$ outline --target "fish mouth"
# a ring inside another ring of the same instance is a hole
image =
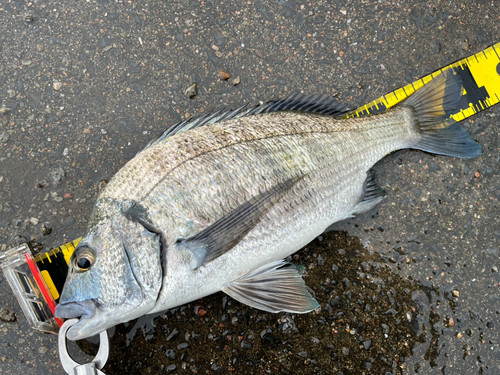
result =
[[[94,317],[96,310],[96,306],[94,300],[84,300],[86,301],[73,302],[57,305],[54,312],[55,317],[62,319],[66,319],[79,318],[79,322],[67,330],[67,338],[73,341],[90,336],[85,331],[85,322]]]

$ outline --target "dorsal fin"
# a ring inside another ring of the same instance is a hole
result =
[[[265,113],[290,111],[306,113],[337,117],[349,112],[350,108],[346,107],[327,95],[323,94],[307,94],[295,93],[284,98],[271,101],[263,105],[258,105],[251,107],[247,104],[236,109],[226,108],[216,111],[211,112],[199,117],[191,117],[172,126],[157,139],[150,142],[145,148],[157,144],[166,138],[192,129],[200,127],[247,116],[256,115]]]

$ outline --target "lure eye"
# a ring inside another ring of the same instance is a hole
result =
[[[91,267],[94,262],[94,255],[91,251],[91,250],[87,248],[86,250],[81,251],[75,256],[73,265],[76,270],[84,272],[91,268]]]

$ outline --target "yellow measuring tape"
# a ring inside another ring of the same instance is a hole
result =
[[[500,42],[474,55],[444,67],[410,84],[396,90],[372,102],[361,107],[350,113],[348,117],[359,117],[382,112],[400,102],[406,98],[445,70],[452,68],[461,76],[464,90],[462,99],[456,113],[451,116],[458,122],[500,102]],[[59,299],[59,292],[62,288],[71,256],[81,239],[79,238],[43,254],[36,256],[35,260],[55,300]]]
[[[71,256],[81,239],[79,238],[73,241],[72,241],[53,249],[46,253],[37,255],[34,260],[51,294],[55,301],[59,299],[66,277]]]
[[[359,117],[382,112],[400,102],[447,69],[455,68],[456,73],[460,75],[463,81],[464,90],[462,100],[457,112],[451,116],[458,122],[496,104],[500,101],[500,42],[474,55],[458,61],[440,69],[414,82],[396,90],[357,109],[350,113],[348,117]]]

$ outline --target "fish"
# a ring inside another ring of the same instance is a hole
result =
[[[222,110],[180,122],[151,142],[119,170],[98,196],[90,217],[88,229],[69,260],[69,272],[54,316],[62,319],[79,318],[79,322],[67,331],[68,340],[78,340],[95,335],[115,325],[146,315],[167,310],[220,291],[251,307],[270,312],[307,313],[320,307],[304,282],[304,269],[283,259],[298,251],[336,222],[370,210],[385,198],[386,193],[378,184],[372,166],[386,155],[400,149],[412,148],[436,154],[462,158],[479,157],[482,153],[481,146],[450,115],[457,109],[463,90],[462,79],[450,68],[397,105],[377,114],[356,118],[348,107],[325,95],[296,94],[261,105]]]

